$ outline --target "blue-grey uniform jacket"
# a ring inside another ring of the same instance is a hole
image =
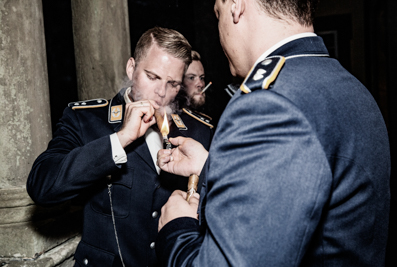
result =
[[[242,87],[231,100],[221,117],[210,148],[209,157],[203,171],[206,181],[201,194],[200,212],[201,224],[193,218],[179,218],[166,224],[158,235],[156,250],[163,265],[172,266],[306,266],[349,267],[384,266],[388,226],[390,192],[389,187],[390,161],[387,131],[381,114],[373,98],[366,88],[340,65],[337,60],[323,56],[327,51],[320,37],[307,37],[292,41],[280,47],[266,59],[257,63],[247,77]],[[268,89],[262,88],[271,76],[276,79]],[[285,58],[285,65],[271,65]]]
[[[109,102],[103,99],[71,104],[65,110],[53,138],[45,151],[36,159],[29,176],[27,184],[28,193],[37,204],[47,205],[59,203],[82,195],[87,200],[84,205],[84,218],[82,239],[75,253],[76,266],[120,266],[120,261],[111,214],[108,184],[112,184],[111,191],[114,213],[121,253],[126,266],[155,266],[156,257],[154,248],[161,208],[175,189],[187,190],[187,178],[162,172],[158,175],[144,137],[139,138],[126,148],[128,162],[118,167],[113,160],[109,135],[120,130],[122,123],[122,114],[125,104],[122,91]],[[172,124],[169,137],[183,136],[195,138],[208,149],[212,135],[210,128],[187,114],[179,115],[187,129],[181,130]],[[112,110],[117,112],[113,114],[118,120],[112,120]]]

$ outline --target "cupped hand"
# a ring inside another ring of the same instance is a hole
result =
[[[156,123],[154,115],[154,111],[159,108],[158,104],[154,101],[150,100],[142,100],[130,103],[127,103],[125,107],[124,118],[123,124],[120,131],[117,134],[123,149],[137,139],[145,134],[149,127]]]
[[[199,202],[200,197],[198,193],[193,194],[189,202],[186,201],[186,197],[187,193],[181,190],[177,190],[172,193],[167,202],[162,208],[158,226],[158,231],[160,231],[164,225],[173,220],[177,218],[184,217],[190,217],[198,220],[198,215],[197,213]]]
[[[158,151],[157,158],[157,165],[163,170],[175,174],[188,177],[192,174],[200,175],[202,169],[208,156],[208,152],[202,145],[202,144],[190,138],[180,137],[170,138],[170,142],[177,147],[171,150],[163,149]]]

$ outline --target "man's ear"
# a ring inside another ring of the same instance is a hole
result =
[[[127,60],[126,71],[127,75],[130,80],[132,80],[132,76],[135,69],[135,61],[133,57],[130,57],[128,61]]]
[[[240,16],[241,17],[245,10],[245,0],[232,0],[231,12],[233,17],[233,21],[236,25],[240,20]]]

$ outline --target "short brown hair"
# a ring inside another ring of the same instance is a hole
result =
[[[191,47],[189,43],[184,36],[180,33],[174,30],[165,28],[158,27],[154,27],[154,28],[147,30],[139,39],[134,52],[134,56],[136,64],[145,57],[150,47],[154,44],[176,58],[181,59],[185,64],[185,68],[186,70],[192,60],[191,57]]]
[[[317,6],[318,0],[257,0],[259,5],[260,5],[264,12],[273,17],[277,19],[282,19],[283,15],[284,16],[293,20],[297,22],[303,26],[312,26],[314,18],[314,13]]]
[[[199,53],[197,51],[193,50],[191,52],[192,61],[196,60],[197,61],[201,61],[201,57]]]

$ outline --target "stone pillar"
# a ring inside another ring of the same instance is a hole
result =
[[[67,205],[46,209],[35,206],[27,194],[25,186],[28,175],[34,160],[41,152],[45,150],[51,137],[51,129],[46,54],[41,0],[13,0],[11,1],[0,1],[0,107],[1,111],[0,122],[0,266],[28,266],[43,253],[76,235],[69,230],[68,226],[74,218],[65,214],[74,214]]]
[[[16,0],[12,1],[0,1],[0,107],[2,111],[0,118],[0,188],[18,187],[25,186],[27,177],[34,160],[46,147],[51,137],[51,129],[48,82],[42,8],[41,0]]]
[[[128,17],[128,4],[127,0],[89,0],[72,0],[72,8],[74,40],[79,100],[98,98],[103,98],[110,99],[117,93],[121,86],[125,75],[125,68],[127,61],[131,54],[130,49],[130,39]]]

